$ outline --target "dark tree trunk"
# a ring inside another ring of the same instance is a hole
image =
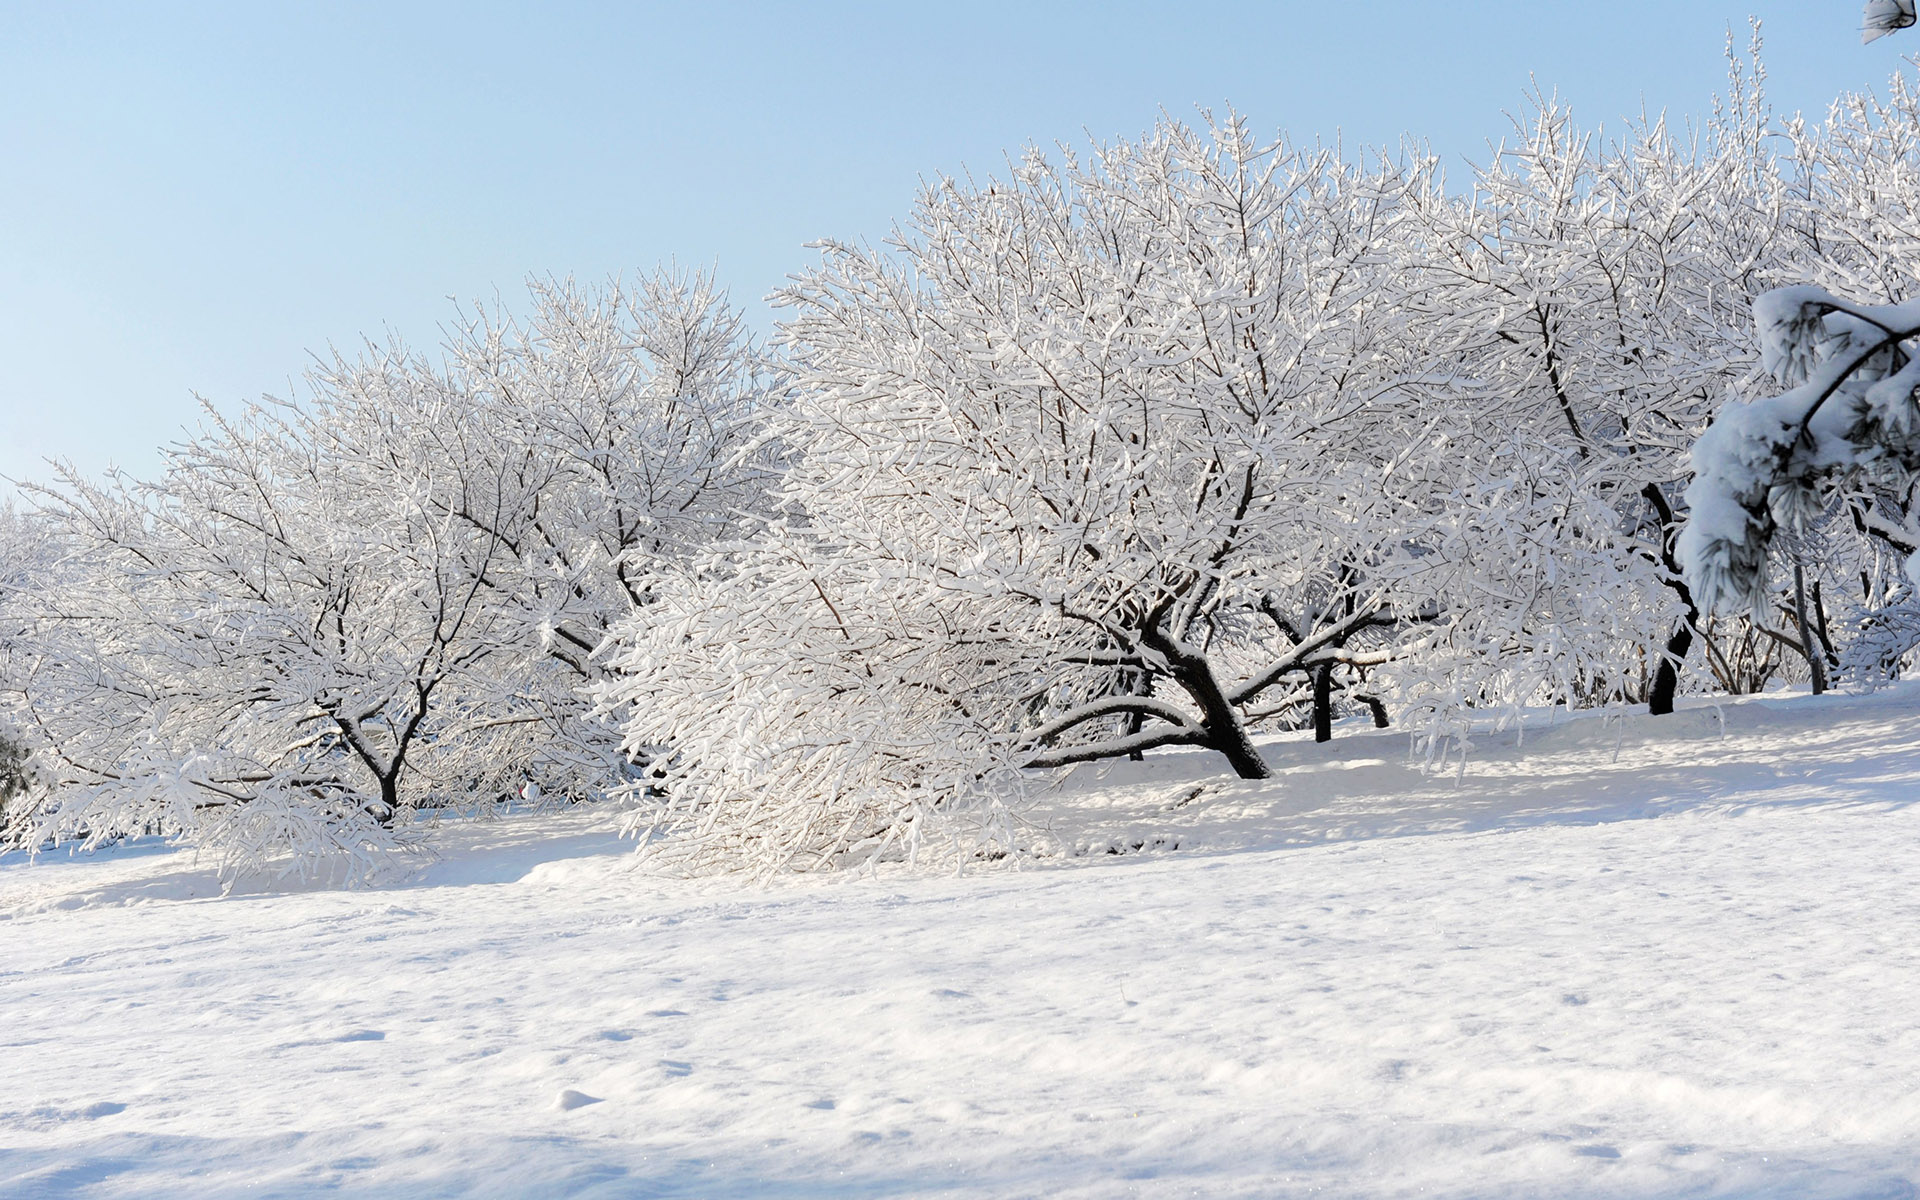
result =
[[[1127,715],[1123,723],[1123,734],[1127,736],[1137,735],[1144,728],[1145,720],[1144,716],[1136,711]],[[1137,694],[1141,686],[1141,676],[1135,672],[1126,672],[1126,691],[1131,694]],[[1134,750],[1127,755],[1129,761],[1144,761],[1144,751]]]
[[[1690,648],[1694,633],[1692,621],[1688,619],[1679,624],[1669,638],[1657,668],[1649,700],[1650,715],[1667,715],[1673,713],[1678,683],[1678,666]]]
[[[1811,624],[1809,620],[1803,567],[1797,563],[1794,568],[1794,613],[1803,655],[1809,666],[1811,691],[1815,695],[1823,694],[1827,686],[1824,657],[1821,648],[1815,643]]]
[[[1203,727],[1207,735],[1206,746],[1223,754],[1241,779],[1270,779],[1272,772],[1250,740],[1241,713],[1227,697],[1204,654],[1198,653],[1160,630],[1157,613],[1143,631],[1143,641],[1166,659],[1177,682],[1199,705],[1203,712]]]
[[[1820,642],[1822,652],[1830,669],[1838,670],[1838,659],[1834,648],[1822,595],[1822,588],[1820,580],[1815,580],[1809,588],[1814,622],[1814,631]]]
[[[1272,777],[1272,772],[1251,742],[1242,726],[1237,722],[1229,729],[1220,730],[1211,744],[1212,748],[1223,754],[1241,779],[1266,779]]]
[[[1650,715],[1667,715],[1673,712],[1677,692],[1679,668],[1685,657],[1700,622],[1700,614],[1690,590],[1682,578],[1678,561],[1674,552],[1675,520],[1672,508],[1659,485],[1649,482],[1641,492],[1654,509],[1661,523],[1661,560],[1666,572],[1665,582],[1676,594],[1685,608],[1684,618],[1668,639],[1663,657],[1658,665],[1649,699]]]
[[[1331,740],[1332,698],[1332,663],[1323,663],[1315,668],[1312,677],[1312,715],[1315,743],[1323,743]]]
[[[1363,695],[1355,697],[1366,706],[1372,715],[1375,728],[1385,729],[1390,727],[1389,715],[1384,704],[1378,697],[1370,695]]]
[[[397,813],[398,806],[397,783],[398,770],[378,778],[380,789],[382,811],[377,815],[380,823],[383,827],[390,827]]]

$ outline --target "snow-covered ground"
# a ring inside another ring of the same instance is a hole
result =
[[[1274,743],[1272,784],[1231,782],[1203,755],[1080,771],[1043,801],[1033,836],[1059,857],[938,878],[897,873],[756,885],[651,878],[591,814],[534,817],[444,830],[440,859],[408,884],[370,891],[219,895],[187,855],[140,844],[92,857],[0,860],[0,1196],[454,1196],[1915,1196],[1920,1168],[1920,691],[1908,686],[1869,698],[1772,699],[1696,707],[1671,718],[1597,717],[1482,738],[1459,773],[1421,775],[1400,736],[1344,728],[1335,744]]]

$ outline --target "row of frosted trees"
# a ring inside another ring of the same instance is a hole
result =
[[[1544,103],[1485,167],[1450,185],[1418,150],[1364,160],[1259,140],[1242,119],[1162,124],[1137,141],[1025,155],[988,183],[943,178],[882,246],[833,244],[776,299],[783,320],[765,347],[703,279],[656,275],[633,290],[538,286],[524,319],[478,312],[430,356],[380,346],[313,372],[307,396],[208,418],[154,481],[65,477],[4,525],[0,682],[14,741],[31,749],[6,827],[21,844],[160,831],[188,836],[234,873],[267,866],[365,879],[429,811],[482,809],[518,796],[622,799],[655,853],[686,868],[806,869],[888,856],[1017,852],[1020,789],[1043,769],[1177,746],[1207,748],[1241,776],[1265,776],[1256,735],[1354,716],[1404,727],[1436,754],[1474,717],[1530,704],[1644,703],[1663,713],[1684,690],[1753,691],[1777,679],[1875,682],[1897,673],[1920,625],[1902,566],[1920,543],[1912,486],[1900,452],[1829,463],[1790,489],[1741,475],[1748,519],[1681,570],[1690,449],[1723,402],[1800,383],[1847,344],[1829,305],[1783,309],[1765,355],[1754,336],[1754,300],[1782,284],[1815,284],[1862,303],[1895,304],[1920,280],[1920,100],[1900,78],[1884,101],[1850,96],[1822,123],[1770,121],[1754,73],[1736,73],[1726,103],[1697,131],[1648,122],[1601,140]],[[1886,445],[1911,430],[1912,381],[1874,411]],[[1906,362],[1889,342],[1877,380]]]

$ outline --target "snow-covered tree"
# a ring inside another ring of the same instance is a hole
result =
[[[1705,608],[1750,615],[1772,637],[1806,654],[1817,689],[1830,668],[1866,683],[1895,672],[1908,649],[1913,590],[1908,567],[1920,545],[1910,371],[1914,294],[1920,279],[1920,242],[1912,222],[1920,201],[1920,102],[1907,76],[1895,76],[1884,99],[1863,93],[1841,97],[1823,123],[1795,119],[1784,124],[1793,184],[1787,212],[1795,244],[1776,278],[1797,281],[1758,298],[1751,310],[1764,371],[1728,403],[1695,445],[1684,556]]]
[[[763,511],[778,457],[760,434],[778,383],[735,312],[704,276],[661,272],[630,291],[616,285],[591,294],[568,284],[537,283],[525,324],[481,313],[447,338],[440,368],[396,352],[336,361],[316,377],[321,432],[342,459],[382,459],[384,472],[419,481],[421,505],[490,548],[470,570],[482,598],[523,660],[518,688],[529,704],[527,732],[540,749],[517,765],[549,796],[594,796],[627,770],[616,728],[593,714],[592,690],[607,674],[601,648],[611,624],[650,602],[653,574],[726,533],[747,513]]]
[[[54,583],[59,553],[47,524],[9,504],[0,504],[0,851],[24,838],[31,814],[39,808],[42,796],[34,763],[34,745],[27,732],[31,725],[20,705],[17,682],[30,663],[35,595]]]
[[[1753,70],[1734,62],[1728,99],[1698,133],[1676,131],[1663,120],[1632,122],[1610,141],[1578,129],[1565,109],[1544,98],[1475,176],[1470,195],[1428,195],[1421,214],[1428,252],[1409,302],[1424,319],[1459,327],[1458,371],[1480,393],[1483,415],[1502,426],[1524,430],[1541,483],[1549,492],[1591,505],[1614,549],[1588,563],[1619,583],[1621,640],[1611,655],[1599,655],[1590,699],[1644,699],[1656,713],[1670,710],[1681,684],[1678,668],[1702,627],[1673,553],[1686,450],[1723,394],[1749,373],[1755,359],[1744,332],[1746,304],[1770,283],[1786,248],[1785,185],[1768,149],[1756,45]],[[1590,593],[1602,580],[1572,571],[1576,558],[1551,552],[1566,561],[1555,588]],[[1602,532],[1567,522],[1559,531],[1583,538]]]
[[[1538,476],[1541,458],[1519,431],[1475,411],[1483,390],[1462,385],[1458,323],[1418,320],[1403,301],[1423,231],[1409,219],[1409,196],[1438,189],[1425,160],[1363,170],[1331,153],[1259,144],[1236,118],[1201,132],[1167,121],[1142,141],[1021,158],[1003,180],[938,182],[885,250],[827,244],[822,266],[783,295],[796,398],[779,431],[791,455],[782,490],[788,521],[743,550],[744,566],[713,565],[628,627],[610,702],[628,706],[632,746],[675,745],[652,813],[690,854],[753,855],[763,866],[821,862],[923,836],[924,815],[982,793],[1014,772],[1184,745],[1215,750],[1243,777],[1268,774],[1251,735],[1260,722],[1313,720],[1323,735],[1336,691],[1384,716],[1395,704],[1436,728],[1468,706],[1570,694],[1624,638],[1615,514]],[[1562,572],[1592,584],[1585,593],[1552,584]],[[1570,452],[1557,475],[1584,470]]]
[[[598,795],[627,776],[617,737],[590,708],[599,640],[610,623],[645,601],[652,572],[718,532],[759,486],[760,465],[739,453],[759,418],[764,382],[738,320],[703,280],[660,276],[632,295],[541,286],[527,326],[486,318],[456,332],[440,365],[392,346],[320,367],[302,404],[262,401],[229,418],[208,408],[206,431],[168,450],[164,474],[154,482],[65,476],[64,486],[34,493],[67,549],[60,586],[34,591],[17,690],[33,727],[51,802],[33,837],[100,839],[139,830],[180,834],[215,855],[228,874],[264,866],[362,879],[409,839],[408,823],[423,809],[486,807],[534,780],[548,797]]]

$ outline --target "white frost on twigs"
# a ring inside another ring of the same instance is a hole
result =
[[[705,277],[658,273],[633,290],[536,284],[526,325],[483,313],[451,332],[437,363],[392,344],[320,362],[303,405],[264,400],[230,415],[208,408],[206,430],[168,450],[160,479],[90,481],[69,473],[62,488],[33,491],[62,556],[42,585],[0,589],[0,705],[30,713],[49,792],[25,838],[97,843],[125,835],[174,835],[216,855],[226,879],[261,870],[349,882],[372,879],[378,862],[413,843],[405,828],[418,810],[490,811],[530,779],[526,799],[581,800],[602,796],[626,775],[617,730],[594,715],[588,689],[608,670],[597,652],[610,626],[644,604],[653,569],[700,549],[765,494],[766,455],[754,454],[769,375],[737,315]],[[7,528],[0,526],[0,565],[13,556]]]

